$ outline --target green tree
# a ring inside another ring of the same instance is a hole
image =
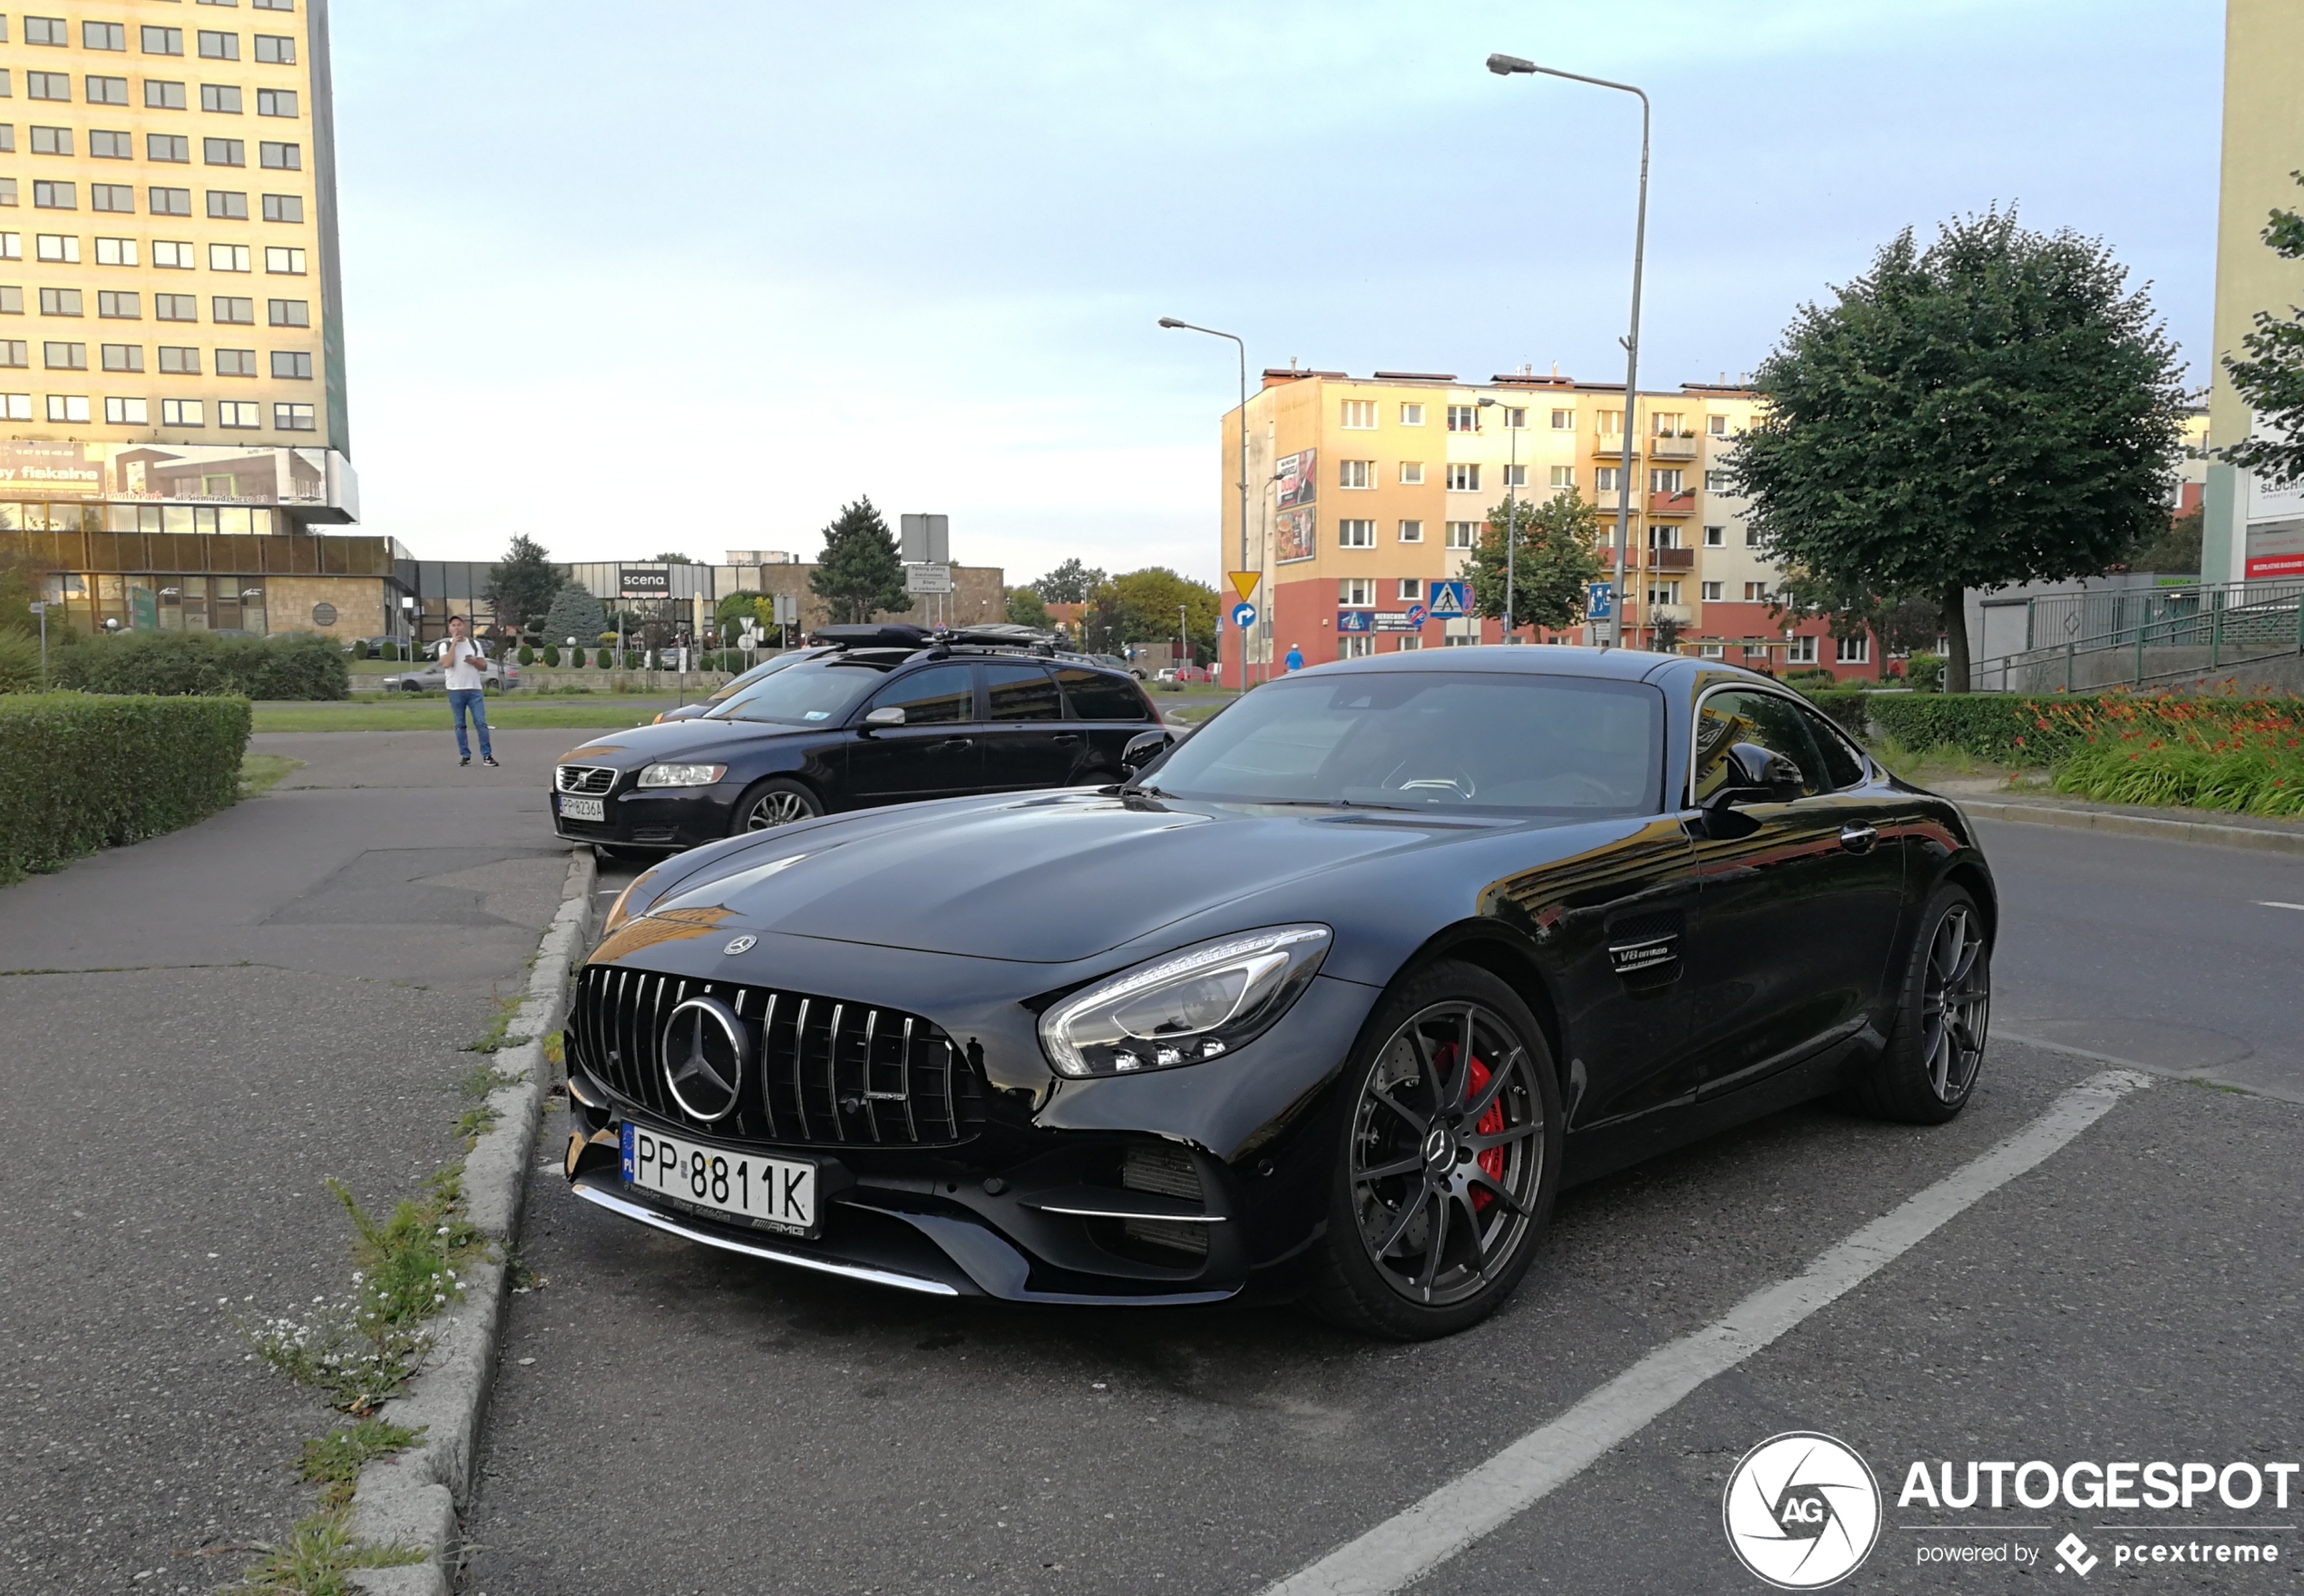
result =
[[[824,531],[825,547],[817,569],[811,577],[811,589],[828,605],[834,622],[866,623],[876,611],[904,613],[912,608],[896,541],[867,496],[844,507]]]
[[[1100,613],[1108,609],[1112,618],[1105,623],[1120,644],[1176,642],[1180,606],[1192,663],[1206,664],[1215,657],[1218,596],[1215,589],[1185,578],[1166,568],[1151,568],[1114,577],[1096,589],[1089,598]]]
[[[515,633],[526,628],[542,616],[567,579],[542,545],[524,534],[516,534],[508,545],[503,560],[493,566],[482,596],[492,605],[500,628]]]
[[[2236,393],[2250,404],[2257,418],[2256,436],[2219,452],[2223,459],[2278,484],[2304,478],[2304,307],[2291,306],[2285,318],[2260,310],[2253,317],[2253,329],[2241,339],[2250,359],[2225,356],[2223,363]],[[2274,208],[2261,234],[2264,243],[2284,260],[2304,258],[2304,214]],[[2304,185],[2304,170],[2290,175]]]
[[[771,595],[747,591],[742,591],[725,596],[716,604],[715,616],[721,642],[732,642],[740,632],[744,620],[755,620],[757,629],[765,633],[773,630]]]
[[[1589,584],[1601,579],[1601,568],[1594,549],[1601,530],[1596,506],[1572,490],[1540,504],[1517,501],[1518,540],[1511,552],[1510,585],[1515,613],[1511,630],[1533,625],[1558,628],[1576,624],[1583,616]],[[1508,580],[1506,530],[1511,501],[1492,507],[1479,544],[1465,568],[1479,614],[1488,619],[1504,617]]]
[[[1819,593],[1889,605],[1918,600],[1934,606],[1950,646],[1947,690],[1967,690],[1969,657],[1963,600],[1969,589],[2102,574],[2163,526],[2180,445],[2182,395],[2176,356],[2143,292],[2124,293],[2124,272],[2103,244],[2066,231],[2041,236],[1997,210],[1947,224],[1924,253],[1907,229],[1828,307],[1805,305],[1755,375],[1766,404],[1730,462],[1733,490],[1752,498],[1750,519],[1767,554]]]
[[[652,557],[651,563],[690,565],[702,563],[683,553],[669,552],[658,554]]]
[[[1098,569],[1087,567],[1078,557],[1064,561],[1031,585],[1043,603],[1084,603],[1089,600],[1093,592],[1106,582],[1106,573]]]
[[[1039,593],[1031,587],[1020,587],[1006,589],[1006,611],[1008,620],[1014,624],[1053,630],[1059,623],[1049,612]]]
[[[590,647],[607,628],[607,617],[602,606],[581,584],[571,581],[564,584],[553,597],[542,622],[542,634],[549,646],[561,646],[572,637],[580,647]]]
[[[2195,575],[2201,573],[2203,512],[2199,505],[2189,511],[2172,518],[2167,527],[2150,543],[2137,552],[2129,562],[2133,570]]]

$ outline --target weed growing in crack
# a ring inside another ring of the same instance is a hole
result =
[[[421,1426],[413,1430],[369,1418],[333,1430],[325,1436],[306,1442],[299,1469],[303,1480],[323,1484],[322,1507],[336,1508],[349,1505],[359,1470],[368,1461],[390,1455],[415,1443],[424,1431]]]
[[[351,1573],[357,1569],[415,1565],[425,1561],[425,1552],[415,1548],[367,1545],[356,1541],[350,1533],[348,1503],[318,1510],[296,1524],[286,1542],[268,1548],[266,1557],[246,1574],[233,1596],[359,1596]]]

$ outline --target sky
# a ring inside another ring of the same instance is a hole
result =
[[[1643,86],[1655,104],[1642,355],[1644,390],[1751,371],[1803,301],[1827,297],[1901,229],[2014,204],[2028,225],[2103,237],[2153,299],[2202,382],[2212,295],[2223,18],[2216,0],[1589,0],[904,4],[695,0],[676,9],[581,0],[336,0],[332,11],[352,449],[367,530],[396,538],[421,559],[493,560],[516,532],[572,561],[771,548],[814,559],[824,525],[849,501],[951,516],[952,558],[1023,582],[1072,556],[1112,571],[1160,564],[1208,582],[1219,577],[1220,421],[1238,393],[1233,345],[1155,326],[1166,315],[1241,335],[1250,365],[1440,371],[1476,380],[1520,367],[1621,382],[1640,126],[1630,95],[1483,70],[1491,51]]]

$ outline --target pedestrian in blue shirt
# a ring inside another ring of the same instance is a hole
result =
[[[1304,660],[1299,646],[1292,644],[1291,647],[1284,658],[1285,670],[1292,673],[1303,669],[1304,666]]]

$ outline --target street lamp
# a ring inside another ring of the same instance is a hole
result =
[[[1236,569],[1247,569],[1247,439],[1245,342],[1237,336],[1189,324],[1176,318],[1162,316],[1157,324],[1164,329],[1190,330],[1235,342],[1239,361],[1239,470],[1238,474],[1240,558]],[[1246,632],[1241,631],[1239,671],[1240,690],[1244,695],[1246,687]]]
[[[1646,195],[1650,149],[1650,104],[1645,92],[1635,86],[1544,66],[1513,56],[1494,53],[1486,60],[1489,70],[1498,75],[1544,74],[1625,92],[1638,96],[1642,110],[1642,132],[1629,336],[1623,341],[1627,358],[1624,439],[1614,564],[1614,605],[1611,621],[1611,642],[1621,647],[1623,639],[1625,570],[1634,462],[1637,365]]]
[[[1503,408],[1507,432],[1510,434],[1510,461],[1506,480],[1508,491],[1507,589],[1504,614],[1504,637],[1508,644],[1516,640],[1515,594],[1515,560],[1518,528],[1516,491],[1517,462],[1517,429],[1511,426],[1510,407],[1500,407],[1494,398],[1483,396],[1478,400],[1479,406]]]

